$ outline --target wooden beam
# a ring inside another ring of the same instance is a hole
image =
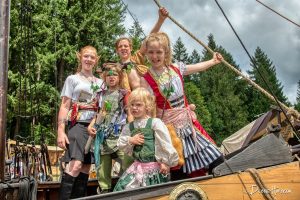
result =
[[[0,181],[4,181],[5,173],[5,155],[6,131],[6,124],[7,92],[7,87],[8,65],[8,60],[9,38],[9,31],[10,27],[9,23],[10,17],[10,0],[3,0],[1,1],[0,12],[0,153],[1,151],[0,158]]]

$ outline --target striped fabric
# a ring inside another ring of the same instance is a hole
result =
[[[185,163],[183,167],[183,172],[189,174],[194,171],[198,170],[202,168],[207,167],[219,157],[221,156],[221,154],[216,147],[212,144],[200,133],[195,129],[197,132],[195,136],[196,137],[194,140],[192,132],[192,128],[191,126],[187,126],[182,128],[178,131],[179,135],[179,136],[182,140],[183,146],[184,151]]]

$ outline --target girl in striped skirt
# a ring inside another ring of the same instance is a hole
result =
[[[207,168],[216,160],[221,157],[220,151],[215,147],[214,142],[197,120],[195,114],[190,108],[184,93],[184,88],[183,75],[187,75],[205,70],[221,62],[223,56],[216,52],[211,60],[191,65],[187,65],[180,63],[172,64],[170,42],[167,34],[161,32],[150,34],[146,41],[146,54],[152,66],[144,76],[141,81],[141,86],[149,89],[156,96],[157,112],[157,117],[161,118],[164,123],[171,127],[171,131],[175,131],[177,136],[182,140],[184,163],[182,165],[175,168],[172,174],[172,180],[194,176],[201,170]],[[177,175],[181,173],[181,177]]]

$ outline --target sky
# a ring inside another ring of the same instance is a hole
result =
[[[283,91],[291,103],[295,104],[297,94],[298,82],[300,79],[300,27],[286,20],[254,0],[218,0],[218,2],[223,9],[229,20],[250,54],[254,55],[255,50],[258,46],[263,50],[276,68],[277,77],[283,86]],[[207,36],[212,33],[217,44],[225,48],[232,56],[241,69],[243,74],[247,75],[247,70],[251,70],[249,58],[214,0],[160,0],[160,4],[166,8],[171,16],[201,41],[207,44]],[[158,17],[158,8],[153,0],[123,0],[124,4],[128,5],[128,9],[139,22],[145,33],[148,34],[156,21]],[[300,0],[281,1],[275,0],[261,0],[259,1],[296,23],[300,25]],[[173,45],[180,36],[181,39],[190,54],[195,48],[200,54],[204,48],[201,46],[169,19],[167,19],[160,30],[166,32],[169,36]],[[127,12],[125,22],[125,27],[130,28],[134,22],[132,18]]]

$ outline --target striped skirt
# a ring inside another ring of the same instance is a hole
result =
[[[221,156],[221,152],[207,139],[201,134],[199,130],[195,128],[196,133],[197,134],[193,135],[192,126],[188,125],[181,128],[177,129],[177,133],[180,138],[181,138],[183,146],[183,151],[185,160],[185,164],[183,166],[183,172],[189,174],[200,169],[205,168],[207,167]]]

